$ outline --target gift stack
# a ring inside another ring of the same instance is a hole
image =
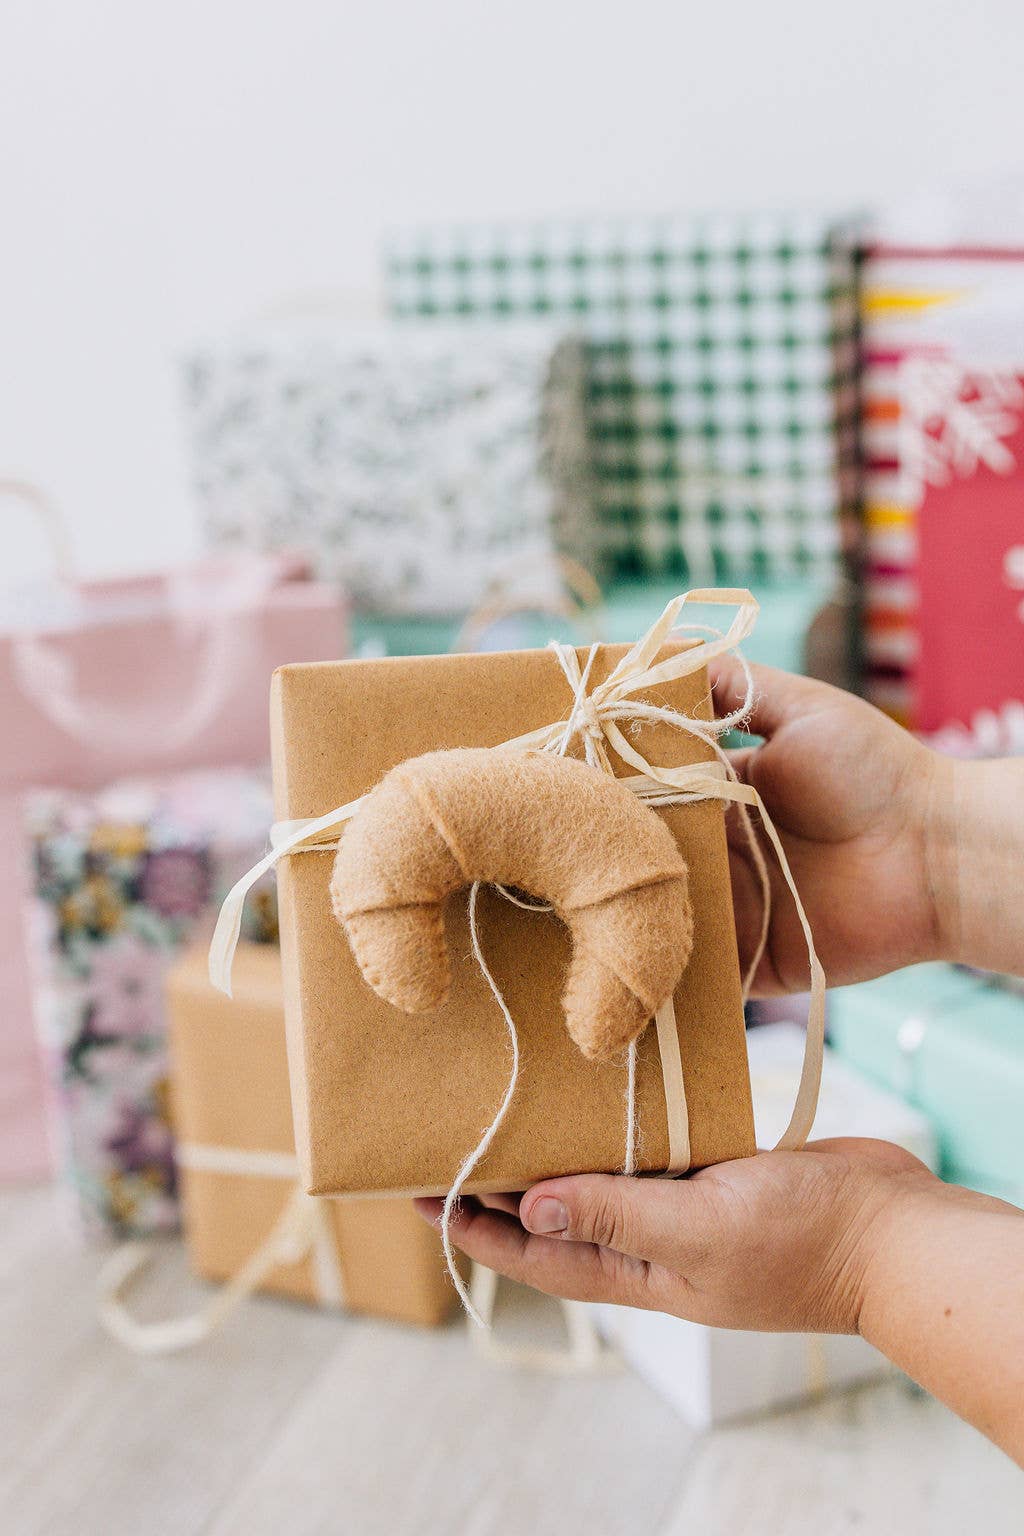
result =
[[[1024,1073],[1024,998],[976,974],[937,964],[919,966],[867,983],[834,991],[830,996],[830,1032],[836,1050],[849,1064],[926,1114],[936,1131],[943,1177],[1024,1206],[1024,1128],[1019,1111]]]
[[[1000,755],[1024,751],[1024,536],[1019,507],[1024,484],[1024,343],[1019,339],[1024,302],[1024,250],[878,246],[868,252],[863,275],[866,550],[865,643],[868,696],[898,719],[961,755]]]
[[[38,1175],[50,1167],[44,1111],[44,1081],[35,1038],[29,955],[21,914],[29,889],[29,853],[24,832],[22,797],[35,786],[91,793],[125,776],[164,776],[206,767],[265,764],[269,751],[265,700],[273,667],[288,661],[332,658],[344,652],[344,611],[336,591],[308,579],[308,568],[292,556],[265,558],[218,559],[158,575],[86,582],[57,579],[5,601],[0,616],[0,713],[5,733],[0,763],[0,868],[4,906],[0,937],[0,1177]],[[66,807],[75,827],[61,831],[63,810],[53,806],[43,820],[53,833],[54,877],[46,876],[46,888],[64,915],[68,947],[57,952],[62,969],[84,933],[120,932],[125,905],[143,912],[146,896],[115,896],[114,886],[130,863],[140,878],[150,846],[139,804],[123,824],[127,841],[143,839],[134,856],[126,843],[120,865],[112,848],[93,847],[91,825],[102,842],[105,813],[70,794]],[[9,488],[53,524],[55,516],[37,492],[21,485]],[[252,807],[253,797],[267,792],[246,785],[242,799]],[[90,884],[101,864],[103,879]],[[260,820],[253,810],[251,836]],[[153,1176],[163,1188],[169,1175]]]
[[[480,601],[491,582],[525,570],[534,586],[556,588],[557,556],[565,551],[587,566],[594,554],[588,491],[581,351],[566,332],[535,324],[481,331],[467,347],[464,336],[432,328],[418,333],[386,327],[356,337],[271,333],[257,343],[206,349],[192,357],[187,368],[187,408],[195,478],[207,536],[217,546],[275,549],[282,545],[306,549],[321,574],[341,581],[361,612],[405,617],[461,615]]]
[[[857,309],[854,252],[842,229],[814,218],[730,217],[698,220],[678,218],[414,232],[393,238],[386,253],[386,281],[391,313],[404,321],[459,324],[473,348],[482,326],[543,316],[586,336],[587,425],[594,472],[596,534],[604,566],[615,576],[673,576],[693,583],[834,574],[854,493]]]

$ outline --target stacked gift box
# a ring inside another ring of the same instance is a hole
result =
[[[310,580],[308,566],[292,554],[210,558],[182,568],[104,580],[74,581],[62,575],[0,600],[0,715],[6,731],[0,759],[0,1088],[0,1178],[47,1172],[52,1161],[45,1129],[44,1084],[33,1022],[33,992],[22,914],[30,885],[23,810],[24,795],[39,786],[90,793],[127,776],[162,776],[202,767],[265,764],[269,750],[265,700],[273,667],[289,661],[333,658],[345,652],[345,609],[336,589]],[[18,488],[31,506],[54,517],[44,498],[27,487]],[[72,793],[77,821],[85,814]]]
[[[1021,1083],[1024,1076],[1024,998],[978,974],[939,964],[915,967],[853,987],[837,989],[830,995],[830,1036],[842,1059],[925,1113],[937,1132],[941,1172],[945,1178],[1024,1205],[1024,1126],[1020,1117]]]
[[[1020,315],[1024,307],[1024,250],[880,246],[869,251],[864,266],[865,646],[868,696],[898,719],[963,754],[997,755],[1020,750],[1024,739],[1024,541],[1019,510],[1024,474],[1024,345],[1020,341]]]
[[[246,344],[228,343],[196,351],[186,367],[187,416],[195,482],[207,538],[219,547],[302,547],[326,577],[341,580],[360,611],[391,615],[459,615],[480,601],[489,585],[512,569],[551,575],[563,551],[589,566],[595,557],[589,502],[581,349],[565,331],[534,323],[480,333],[469,347],[461,333],[381,327],[353,335],[272,330]]]
[[[597,538],[604,565],[612,575],[667,575],[692,581],[833,572],[854,495],[857,305],[855,252],[844,228],[812,217],[735,217],[587,221],[416,231],[394,236],[385,254],[385,275],[390,309],[401,320],[461,325],[471,348],[481,326],[542,316],[586,337],[587,423],[594,473]]]
[[[211,989],[207,972],[209,937],[216,905],[263,852],[273,810],[266,771],[221,769],[115,784],[97,793],[37,792],[27,804],[37,889],[34,915],[36,991],[64,1182],[73,1196],[80,1227],[88,1237],[150,1235],[184,1228],[191,1267],[204,1280],[235,1283],[256,1262],[259,1289],[424,1325],[442,1322],[454,1299],[435,1234],[402,1202],[325,1203],[303,1244],[294,1225],[281,1225],[296,1198],[297,1177],[286,1058],[275,883],[268,874],[250,891],[243,918],[232,1000]],[[129,1323],[113,1330],[131,1341],[146,1337],[148,1329]]]

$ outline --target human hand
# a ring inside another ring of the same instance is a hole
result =
[[[488,1196],[465,1202],[450,1226],[453,1240],[470,1258],[541,1291],[572,1299],[616,1303],[662,1311],[714,1326],[771,1331],[856,1332],[874,1260],[898,1211],[914,1196],[939,1183],[918,1159],[888,1143],[857,1138],[816,1142],[801,1152],[770,1152],[704,1169],[681,1181],[594,1174],[547,1180],[521,1196]],[[419,1200],[416,1207],[432,1221],[440,1218],[441,1200]]]
[[[867,703],[831,686],[754,665],[755,699],[749,730],[765,738],[763,744],[732,753],[738,775],[760,793],[780,835],[813,931],[817,951],[830,985],[853,983],[917,961],[943,957],[944,933],[936,882],[945,863],[933,844],[944,818],[935,815],[936,804],[949,799],[953,767]],[[795,908],[769,844],[758,829],[771,882],[772,904],[768,943],[752,983],[755,996],[803,990],[807,984],[806,946]],[[728,824],[734,904],[741,965],[744,971],[753,955],[761,927],[762,892],[748,842],[737,816],[730,814]],[[745,694],[744,674],[732,658],[724,658],[711,668],[714,699],[721,714],[737,708]]]

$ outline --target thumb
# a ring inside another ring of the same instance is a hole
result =
[[[668,1265],[679,1260],[681,1248],[694,1236],[692,1223],[700,1218],[702,1202],[690,1182],[674,1180],[644,1180],[618,1175],[590,1174],[549,1180],[535,1186],[521,1198],[519,1220],[529,1233],[597,1245],[631,1257]]]

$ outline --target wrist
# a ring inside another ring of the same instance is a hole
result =
[[[963,778],[974,765],[928,752],[929,763],[921,799],[920,826],[929,925],[920,959],[956,962],[962,960],[963,942],[960,873],[960,833],[958,808],[965,799]]]
[[[1024,973],[1024,928],[1017,904],[1007,900],[1008,893],[1015,889],[1021,852],[1020,806],[1024,803],[1024,761],[995,759],[980,761],[952,760],[932,754],[923,802],[923,829],[926,876],[933,917],[935,948],[932,958],[999,971]]]
[[[855,1299],[855,1330],[876,1347],[885,1350],[886,1321],[889,1315],[893,1298],[900,1286],[901,1267],[914,1234],[930,1221],[933,1212],[945,1205],[952,1189],[922,1165],[911,1173],[894,1177],[878,1203],[872,1220],[864,1231],[858,1256],[858,1282]]]

